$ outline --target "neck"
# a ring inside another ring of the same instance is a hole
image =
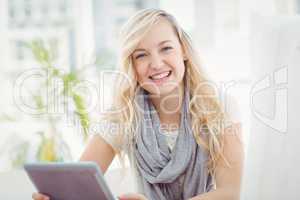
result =
[[[172,92],[167,94],[168,95],[161,95],[157,96],[157,95],[150,96],[150,99],[156,110],[159,116],[162,125],[163,124],[174,124],[178,125],[180,122],[180,114],[183,100],[183,96],[184,92],[183,84],[180,84],[180,86],[175,88]]]

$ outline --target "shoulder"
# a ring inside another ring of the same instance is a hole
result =
[[[231,121],[233,123],[241,123],[241,118],[240,107],[239,103],[236,98],[231,95],[227,95],[221,100],[224,111],[227,118],[227,120]]]
[[[126,134],[121,130],[124,130],[124,127],[122,127],[122,124],[108,120],[103,120],[102,118],[102,120],[96,123],[91,127],[90,128],[90,135],[99,135],[110,145],[111,145],[115,152],[120,152],[126,150],[125,148],[127,147],[127,141],[125,136],[124,138],[124,134]]]
[[[225,130],[225,135],[233,135],[237,136],[239,142],[244,143],[244,140],[242,132],[242,118],[240,110],[240,106],[239,101],[235,97],[231,95],[227,95],[223,100],[222,102],[223,104],[225,115],[225,126],[224,124]],[[227,138],[231,138],[233,137],[229,137]]]

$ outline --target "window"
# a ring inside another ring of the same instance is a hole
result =
[[[15,59],[19,61],[23,61],[25,58],[25,53],[26,49],[25,42],[20,40],[18,40],[13,43],[15,43],[14,47],[15,45]]]

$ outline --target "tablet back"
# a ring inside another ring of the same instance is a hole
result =
[[[113,196],[110,191],[106,184],[102,174],[100,170],[96,164],[91,162],[80,162],[76,163],[42,163],[26,164],[24,168],[28,174],[31,180],[34,184],[39,192],[50,196],[51,200],[114,200]]]

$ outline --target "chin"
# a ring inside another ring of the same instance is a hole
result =
[[[176,88],[179,88],[173,85],[168,85],[170,86],[162,86],[157,89],[158,88],[143,88],[152,95],[163,96],[165,96],[173,93]]]

